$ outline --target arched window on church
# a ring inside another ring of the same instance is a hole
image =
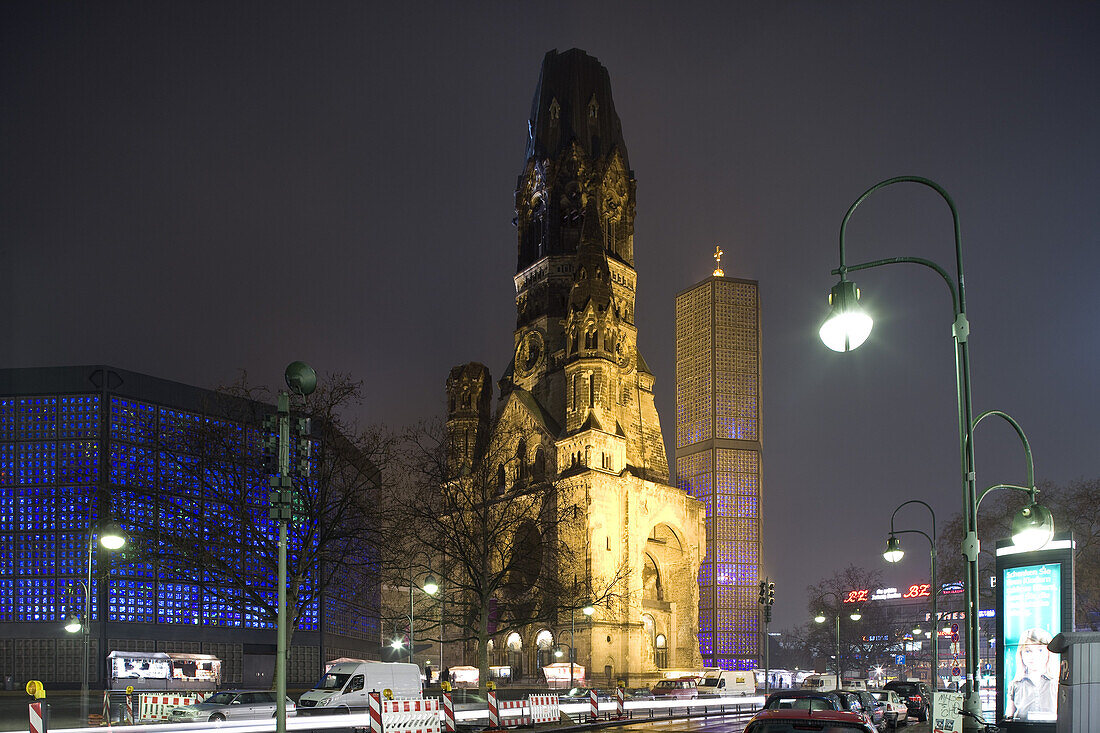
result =
[[[666,637],[662,634],[658,634],[655,639],[655,646],[656,650],[655,657],[655,663],[658,668],[664,668],[668,667],[668,647]]]
[[[521,438],[518,444],[517,451],[517,483],[521,483],[525,481],[527,477],[527,447],[526,440]]]
[[[504,465],[500,464],[498,467],[497,478],[497,489],[499,494],[503,494],[506,489],[506,473]]]
[[[591,373],[588,375],[589,389],[589,407],[595,407],[595,395],[596,391],[595,374]]]
[[[546,477],[546,457],[543,449],[540,445],[536,450],[532,472],[533,479],[537,482],[545,481]]]
[[[597,340],[598,342],[597,332],[594,328],[590,328],[585,335],[585,349],[593,350],[597,348]]]
[[[592,458],[593,446],[589,445],[586,445],[584,451],[584,464],[589,467],[592,467]]]

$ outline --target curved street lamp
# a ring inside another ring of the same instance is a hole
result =
[[[928,503],[915,499],[904,502],[894,509],[890,521],[890,533],[883,556],[887,562],[897,563],[903,558],[904,552],[897,534],[911,533],[923,535],[930,545],[931,619],[934,628],[939,622],[937,601],[940,590],[937,580],[936,553],[935,538],[937,534],[935,513]],[[920,530],[895,529],[894,520],[897,513],[900,509],[909,504],[919,504],[924,506],[931,516],[931,536]],[[931,687],[933,698],[939,685],[939,652],[938,645],[939,633],[932,635],[932,661],[930,665]],[[920,634],[919,627],[913,632]]]
[[[839,236],[839,266],[831,272],[841,278],[830,293],[831,314],[819,331],[822,339],[829,348],[839,351],[849,351],[859,346],[870,333],[871,321],[858,304],[859,290],[847,277],[850,272],[894,264],[918,264],[934,270],[946,283],[952,299],[954,321],[952,325],[955,350],[957,409],[965,531],[961,549],[966,561],[964,614],[967,623],[965,709],[975,717],[966,716],[967,729],[973,729],[982,712],[978,688],[979,673],[978,636],[978,557],[977,510],[979,498],[976,488],[973,431],[976,424],[973,415],[969,345],[970,328],[966,315],[965,285],[958,211],[952,199],[943,187],[927,178],[912,176],[901,176],[884,180],[872,186],[855,200],[842,219]],[[956,274],[954,280],[941,266],[927,259],[915,257],[897,257],[847,265],[845,253],[845,236],[848,223],[856,208],[872,194],[883,188],[898,183],[915,183],[933,189],[947,203],[952,216],[955,250]],[[1037,529],[1035,516],[1042,513],[1031,509],[1020,522],[1021,536],[1038,535],[1037,530],[1044,526],[1045,517],[1039,516]]]
[[[841,652],[840,637],[840,610],[842,602],[836,593],[829,591],[825,591],[813,602],[820,607],[813,618],[816,623],[824,623],[827,617],[824,611],[820,606],[826,596],[831,596],[836,601],[835,624],[836,670],[836,689],[840,689],[842,685]],[[856,621],[860,620],[862,616],[860,609],[856,608],[850,614],[851,620]]]

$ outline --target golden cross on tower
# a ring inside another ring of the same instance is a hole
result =
[[[721,258],[724,253],[717,244],[713,256],[716,261],[717,266],[712,275],[720,277],[725,275],[721,267]]]

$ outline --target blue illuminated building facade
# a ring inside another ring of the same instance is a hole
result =
[[[677,416],[675,461],[679,486],[706,505],[706,554],[699,571],[699,643],[704,665],[729,669],[752,669],[758,666],[760,643],[758,588],[761,559],[761,359],[760,312],[757,282],[726,277],[718,273],[676,296],[676,394]]]
[[[242,527],[209,508],[196,469],[209,481],[223,480],[218,471],[248,470],[256,474],[253,515],[261,532],[276,534],[275,524],[267,519],[267,481],[259,467],[257,426],[232,423],[211,406],[226,404],[224,395],[107,366],[0,370],[0,678],[10,674],[16,682],[37,678],[57,686],[80,686],[83,637],[63,631],[64,620],[72,614],[83,615],[89,529],[112,519],[140,543],[156,542],[157,531],[189,517],[218,522],[221,536],[241,537]],[[93,555],[90,678],[93,689],[102,688],[106,653],[114,650],[207,653],[223,659],[222,684],[268,684],[275,649],[274,626],[247,597],[206,577],[196,578],[134,550],[111,555],[96,543]],[[336,591],[313,600],[302,615],[288,658],[288,681],[293,685],[315,682],[325,660],[341,657],[378,658],[377,590],[369,588],[351,600]],[[244,436],[238,456],[214,460],[189,453],[181,437],[215,422]],[[249,577],[252,591],[274,600],[275,575],[243,551],[234,560]]]

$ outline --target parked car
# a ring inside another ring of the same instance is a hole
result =
[[[871,690],[870,694],[884,704],[885,712],[884,710],[887,725],[891,727],[898,727],[908,724],[908,706],[894,690]]]
[[[908,709],[908,714],[921,722],[928,721],[931,701],[931,697],[924,683],[897,680],[893,680],[884,684],[884,689],[893,690],[906,702]]]
[[[850,692],[858,697],[865,713],[869,715],[870,721],[875,728],[881,730],[885,730],[886,726],[885,707],[879,700],[864,689],[841,690],[845,692]]]
[[[850,711],[859,715],[871,725],[875,727],[873,713],[865,708],[864,703],[860,696],[858,691],[836,690],[832,692],[839,697],[841,701],[841,709]]]
[[[763,706],[763,710],[784,710],[788,709],[803,710],[827,710],[840,711],[845,709],[838,695],[834,691],[820,692],[815,690],[801,689],[791,689],[771,693]]]
[[[875,729],[858,715],[847,711],[798,709],[784,709],[764,710],[756,714],[746,727],[744,733],[769,733],[773,731],[817,731],[823,733],[876,733]]]
[[[169,710],[168,722],[216,722],[233,720],[267,719],[275,716],[277,699],[274,692],[267,690],[233,690],[217,692],[202,702],[191,705],[175,707]],[[296,710],[294,702],[287,698],[286,703],[287,716],[294,715]]]
[[[652,688],[652,693],[655,699],[696,699],[698,695],[697,683],[694,677],[688,678],[659,680]]]

